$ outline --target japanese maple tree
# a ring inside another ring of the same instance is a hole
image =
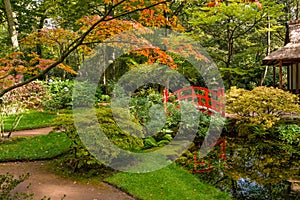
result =
[[[88,47],[83,45],[93,42],[99,42],[123,31],[133,29],[139,23],[123,19],[134,14],[142,17],[138,17],[138,20],[146,25],[155,18],[159,18],[166,23],[177,25],[175,18],[168,20],[164,19],[163,15],[155,13],[167,8],[169,0],[153,0],[149,1],[139,0],[105,0],[104,3],[106,7],[105,11],[97,16],[90,16],[77,21],[82,27],[76,31],[71,31],[60,28],[52,30],[39,30],[26,37],[21,41],[26,51],[24,52],[16,52],[8,53],[8,55],[0,60],[0,98],[6,93],[16,88],[27,84],[37,79],[41,78],[54,68],[59,67],[72,73],[76,73],[71,67],[64,63],[64,60],[73,52],[80,48],[84,51],[88,52],[89,51]],[[35,49],[29,47],[40,43],[50,46],[59,52],[52,58],[44,58],[34,52]],[[150,14],[147,19],[145,12],[151,13]],[[152,24],[153,26],[157,26],[157,24]]]

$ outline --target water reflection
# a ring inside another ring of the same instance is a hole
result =
[[[203,180],[211,184],[220,189],[231,193],[234,199],[300,199],[300,192],[297,184],[300,179],[299,161],[300,155],[299,148],[298,150],[282,143],[267,140],[261,141],[249,141],[227,137],[226,140],[229,148],[227,150],[227,167],[217,169],[207,173],[197,173],[197,176]]]

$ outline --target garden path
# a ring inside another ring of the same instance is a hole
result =
[[[32,136],[46,134],[50,133],[53,129],[53,127],[43,127],[45,128],[40,128],[36,129],[26,130],[16,131],[12,132],[11,136]]]
[[[34,193],[34,199],[39,200],[46,196],[51,198],[51,200],[58,200],[62,199],[67,200],[133,200],[134,198],[119,190],[114,187],[103,182],[99,180],[99,183],[82,183],[71,180],[52,173],[45,163],[47,161],[38,161],[36,162],[18,162],[4,163],[0,164],[0,174],[6,174],[8,171],[16,176],[23,174],[30,173],[29,179],[18,185],[13,192],[21,192]],[[30,184],[29,190],[27,188],[28,184]]]
[[[30,173],[29,179],[18,185],[13,192],[19,192],[26,191],[29,193],[34,193],[34,199],[39,200],[46,196],[51,198],[51,200],[62,200],[60,199],[69,200],[133,200],[134,198],[114,187],[99,180],[99,183],[80,183],[67,178],[64,178],[60,176],[55,174],[49,169],[45,163],[47,161],[37,161],[35,162],[18,162],[0,163],[0,174],[5,174],[8,172],[17,176],[23,174]],[[47,134],[52,131],[52,127],[48,127],[44,128],[36,129],[32,130],[16,131],[12,134],[12,137],[17,136],[31,136],[43,134]],[[29,183],[30,185],[29,189],[26,188]],[[64,195],[66,195],[64,199]]]

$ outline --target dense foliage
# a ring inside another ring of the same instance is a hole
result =
[[[47,98],[44,99],[43,104],[44,108],[48,110],[57,110],[61,109],[70,108],[72,107],[72,94],[73,82],[68,80],[64,81],[58,80],[51,80],[53,79],[49,80],[46,86],[47,90],[46,95],[47,93]]]
[[[271,0],[260,2],[264,5],[260,7],[256,4],[251,4],[241,1],[220,1],[217,6],[208,8],[204,6],[195,7],[187,7],[186,11],[190,17],[189,24],[192,31],[191,35],[197,39],[206,48],[217,64],[223,77],[226,87],[236,86],[251,89],[256,86],[259,86],[264,69],[261,65],[261,61],[265,56],[265,52],[268,44],[266,38],[268,31],[275,35],[278,33],[284,34],[282,24],[278,20],[283,14],[283,5],[279,4],[275,1]],[[274,37],[271,48],[277,48],[277,45],[282,46],[283,44]],[[272,26],[267,29],[269,22]]]
[[[227,93],[227,112],[233,115],[235,119],[230,119],[226,128],[231,129],[240,136],[246,135],[252,139],[258,136],[262,138],[272,137],[285,144],[289,151],[299,144],[299,126],[279,124],[284,115],[299,114],[298,97],[287,92],[274,88],[257,86],[272,84],[272,77],[269,68],[261,65],[261,60],[270,52],[284,45],[286,33],[285,23],[289,20],[299,19],[300,7],[298,0],[200,0],[97,0],[93,1],[81,0],[63,1],[39,0],[2,0],[0,4],[0,82],[0,134],[4,138],[4,131],[15,129],[21,122],[22,112],[33,109],[54,111],[58,113],[63,109],[83,107],[80,124],[92,124],[85,131],[93,145],[89,150],[93,150],[100,154],[107,154],[108,148],[100,150],[96,148],[102,142],[92,140],[95,135],[92,127],[99,122],[107,137],[117,146],[124,149],[138,152],[158,148],[170,143],[178,132],[180,125],[187,130],[195,126],[194,122],[199,118],[198,131],[193,144],[177,162],[189,167],[194,153],[198,151],[211,122],[212,117],[202,113],[182,124],[179,103],[162,103],[162,86],[153,85],[140,88],[133,92],[130,103],[130,119],[121,121],[124,130],[117,124],[115,118],[128,114],[126,108],[117,108],[113,116],[112,109],[102,106],[109,105],[113,96],[112,89],[124,74],[141,66],[147,71],[146,64],[152,67],[156,64],[166,65],[183,75],[191,85],[206,86],[202,76],[186,58],[194,56],[197,65],[208,59],[205,53],[191,50],[191,46],[185,44],[185,39],[174,37],[170,40],[164,40],[164,45],[156,45],[145,37],[142,46],[134,36],[125,39],[133,44],[138,43],[134,51],[124,53],[120,58],[115,58],[116,52],[127,45],[118,42],[125,38],[119,37],[117,44],[110,44],[102,53],[106,55],[101,62],[109,67],[98,78],[96,95],[90,93],[90,84],[83,82],[79,83],[74,80],[76,76],[95,75],[94,69],[88,69],[86,74],[80,74],[84,61],[93,56],[95,47],[107,40],[127,31],[139,29],[144,35],[153,33],[148,27],[164,28],[181,32],[192,38],[206,49],[216,64],[222,76],[226,89],[230,89]],[[75,171],[96,168],[102,165],[83,144],[78,134],[71,114],[61,114],[57,126],[66,130],[67,137],[72,141],[70,149],[63,159],[65,164]],[[92,105],[96,106],[97,121],[87,121],[92,114],[83,109]],[[109,162],[116,158],[118,151],[108,157]],[[178,80],[171,81],[165,77],[167,84],[177,84]],[[80,97],[73,93],[74,85],[80,92]],[[170,33],[167,29],[163,35],[155,38],[159,40]],[[283,73],[283,83],[287,82],[285,67]],[[171,42],[173,49],[163,50]],[[12,181],[8,174],[3,180],[8,179]],[[136,74],[129,79],[136,80]],[[275,85],[279,82],[275,76]],[[210,157],[217,156],[213,153]],[[266,156],[267,160],[273,159]]]
[[[227,92],[226,99],[226,108],[228,113],[234,114],[237,119],[239,124],[247,124],[251,126],[259,125],[265,130],[270,128],[284,115],[299,114],[298,97],[295,95],[277,88],[267,87],[261,87],[257,87],[250,91],[244,89],[233,87]]]
[[[282,125],[277,128],[277,133],[278,133],[277,137],[281,140],[289,144],[298,145],[299,148],[300,146],[300,126],[299,126],[295,124],[291,124],[287,125]]]
[[[43,101],[45,100],[46,96],[46,88],[41,81],[35,81],[14,90],[13,90],[5,95],[2,99],[7,101],[6,103],[11,105],[15,108],[17,108],[22,109],[18,111],[32,109],[41,110],[43,106]]]
[[[95,145],[90,146],[89,152],[83,144],[79,135],[78,134],[74,124],[73,117],[67,114],[63,114],[58,118],[57,123],[58,127],[66,129],[66,133],[70,140],[72,141],[69,153],[65,158],[66,159],[65,164],[69,167],[76,171],[82,169],[87,169],[93,167],[102,165],[90,152],[92,151],[96,154],[107,154],[106,149],[99,149],[97,144],[102,142],[98,140],[91,142]],[[101,127],[101,128],[106,135],[114,144],[123,149],[134,150],[140,150],[143,146],[143,140],[132,135],[128,132],[122,131],[113,119],[111,109],[104,107],[99,107],[96,112],[98,119],[96,126],[99,126],[98,121]],[[89,120],[92,113],[88,113],[83,110],[82,113],[81,123],[93,123]],[[138,127],[134,121],[122,121],[126,126],[131,128],[135,132],[141,132],[141,130],[136,130]],[[86,134],[91,137],[98,133],[93,132],[93,128],[91,125],[90,130],[86,130]],[[117,157],[117,153],[113,154],[108,158],[110,161]],[[118,115],[126,114],[126,110],[119,110]]]

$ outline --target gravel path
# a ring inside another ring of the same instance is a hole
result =
[[[34,193],[34,199],[38,200],[46,196],[51,198],[51,200],[59,200],[66,195],[64,200],[131,200],[135,199],[125,193],[107,184],[100,181],[96,184],[86,183],[81,183],[75,182],[69,179],[63,178],[49,171],[46,166],[44,161],[39,161],[37,162],[20,162],[4,163],[0,164],[0,174],[4,174],[8,171],[16,176],[27,173],[31,173],[29,179],[17,186],[14,192],[26,191],[30,193]],[[30,183],[29,190],[25,187]]]

